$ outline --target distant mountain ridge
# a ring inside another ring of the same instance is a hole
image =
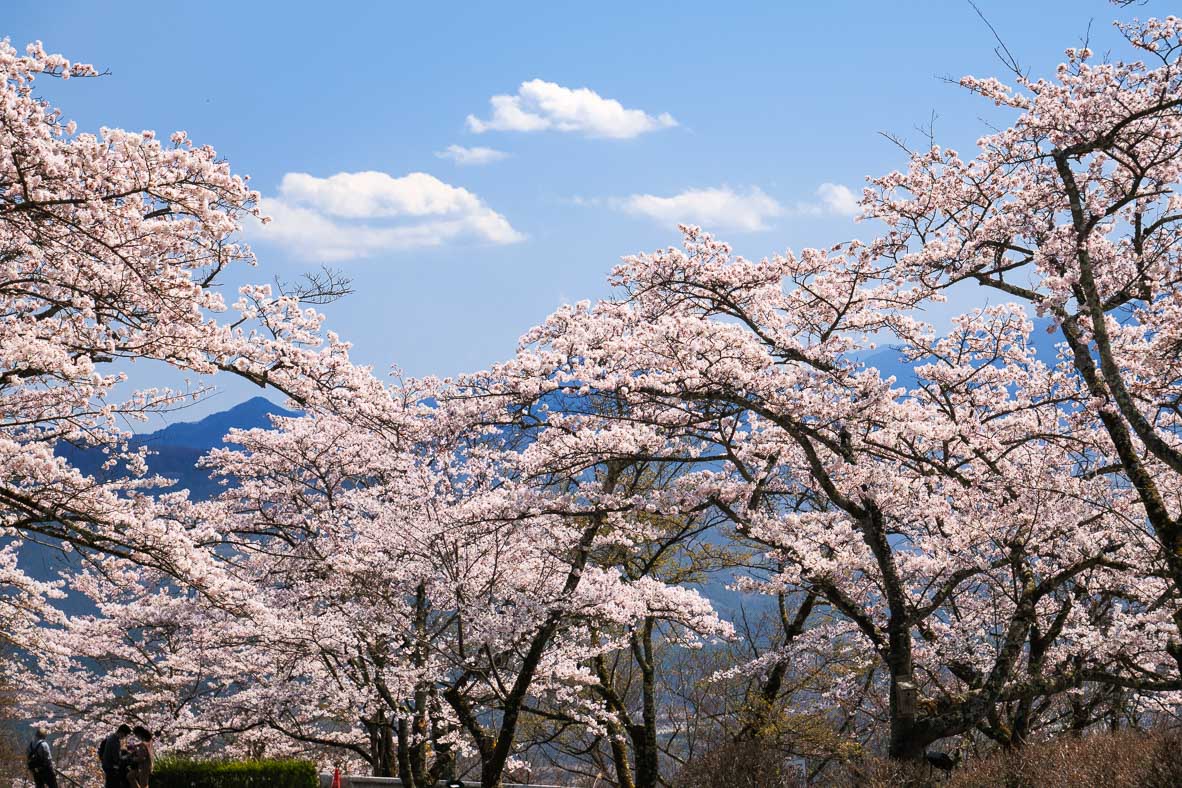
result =
[[[199,459],[212,449],[226,446],[225,435],[233,428],[246,429],[271,427],[269,415],[294,416],[299,414],[285,409],[261,397],[255,397],[223,411],[214,413],[194,422],[177,422],[154,432],[136,436],[130,442],[133,447],[148,446],[151,452],[146,461],[151,472],[176,481],[169,488],[157,488],[156,493],[188,489],[193,500],[208,500],[226,488],[208,470],[197,466]],[[29,542],[21,550],[19,565],[35,579],[49,581],[58,579],[60,571],[76,571],[78,564],[76,553],[63,553],[50,546]],[[66,458],[83,473],[99,478],[112,474],[101,467],[107,458],[99,449],[59,444],[55,454]],[[95,610],[93,603],[83,597],[72,594],[57,605],[69,615],[93,614]]]
[[[197,421],[174,423],[154,432],[137,436],[130,442],[133,447],[147,446],[150,451],[147,461],[150,472],[175,480],[174,485],[159,492],[188,489],[193,499],[202,500],[214,497],[223,487],[206,469],[198,467],[198,460],[212,449],[226,446],[225,435],[232,429],[266,428],[271,426],[270,415],[294,416],[299,414],[283,408],[262,397],[255,397],[225,410],[211,414]],[[67,458],[83,472],[100,478],[105,474],[101,467],[106,458],[99,450],[64,445],[58,447],[57,454]]]
[[[262,397],[255,397],[225,410],[213,413],[195,422],[177,422],[145,436],[143,442],[149,445],[157,443],[163,446],[182,446],[207,450],[224,446],[224,436],[232,429],[249,429],[270,426],[269,415],[293,416],[298,414],[281,407]]]

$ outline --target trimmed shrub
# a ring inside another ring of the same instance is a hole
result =
[[[319,777],[315,764],[310,761],[290,759],[274,760],[222,761],[166,757],[157,761],[151,777],[151,785],[155,788],[319,788]]]

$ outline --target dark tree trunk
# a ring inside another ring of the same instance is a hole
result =
[[[372,775],[382,777],[392,777],[396,758],[396,752],[392,724],[380,710],[372,719],[362,720],[369,737],[370,758]]]
[[[625,742],[625,737],[632,739],[631,733],[626,734],[619,724],[613,721],[608,721],[607,727],[613,763],[616,771],[618,788],[636,788],[636,782],[633,775],[630,762],[628,747]]]
[[[635,752],[635,776],[636,788],[657,788],[659,783],[659,750],[657,738],[657,724],[655,672],[653,645],[654,619],[647,618],[638,636],[633,636],[632,647],[642,676],[642,724],[630,731]]]
[[[397,733],[397,752],[398,776],[406,788],[419,788],[419,784],[414,780],[411,765],[410,745],[407,722],[404,718],[398,720]]]

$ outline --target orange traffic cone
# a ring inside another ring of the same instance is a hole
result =
[[[342,788],[341,774],[340,773],[339,767],[334,767],[334,773],[331,788]]]

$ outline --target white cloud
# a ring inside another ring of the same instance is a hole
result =
[[[474,194],[462,188],[450,185],[420,171],[396,178],[381,172],[367,171],[320,178],[304,173],[288,173],[283,177],[277,196],[262,199],[261,210],[273,220],[252,230],[259,240],[283,246],[299,257],[331,262],[370,256],[378,253],[428,247],[461,240],[506,244],[524,240],[524,236]]]
[[[760,189],[753,187],[744,195],[726,187],[721,188],[691,189],[670,197],[663,197],[647,194],[639,194],[611,201],[614,206],[629,213],[650,217],[666,224],[688,223],[714,230],[756,231],[766,229],[766,220],[783,213],[783,207]]]
[[[671,196],[636,194],[622,198],[601,199],[576,196],[570,200],[573,204],[585,206],[606,205],[635,215],[646,216],[667,225],[684,223],[699,225],[709,230],[758,231],[768,229],[768,220],[780,216],[823,216],[828,215],[853,216],[859,213],[858,197],[846,186],[825,182],[815,191],[815,200],[795,202],[785,206],[757,187],[751,187],[744,193],[728,187],[690,189]]]
[[[508,157],[508,153],[487,147],[466,147],[453,144],[446,149],[435,154],[438,158],[449,159],[462,166],[473,165],[483,165],[502,160]]]
[[[521,83],[516,95],[494,95],[490,100],[492,115],[486,121],[469,114],[466,125],[472,132],[481,133],[494,130],[532,132],[548,130],[583,133],[588,136],[622,139],[677,125],[677,121],[667,113],[653,116],[641,110],[625,108],[618,100],[604,98],[589,88],[572,89],[538,79]]]
[[[858,204],[859,196],[855,195],[852,190],[843,185],[826,182],[817,189],[816,194],[820,201],[824,212],[847,216],[856,216],[861,210]]]

